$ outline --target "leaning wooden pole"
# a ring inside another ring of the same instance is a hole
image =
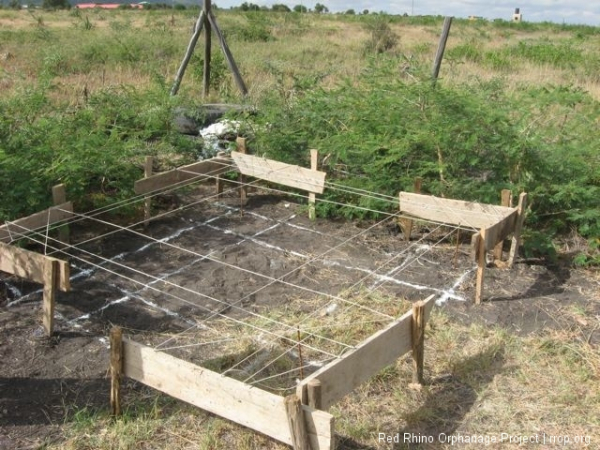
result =
[[[197,21],[195,25],[194,32],[186,50],[185,54],[177,73],[171,91],[171,95],[176,95],[178,91],[186,69],[194,50],[203,28],[204,23],[206,15],[203,9],[202,10]]]
[[[229,68],[233,75],[236,83],[238,87],[244,96],[247,95],[248,91],[239,71],[232,54],[218,25],[215,17],[211,10],[207,14],[210,23],[219,41],[222,50],[226,58],[227,63]]]
[[[454,17],[449,16],[444,19],[442,34],[439,43],[437,51],[435,56],[432,74],[432,80],[435,85],[439,75],[440,69],[448,38],[453,18]]]
[[[110,365],[111,387],[110,401],[112,414],[115,416],[121,415],[120,389],[121,379],[123,372],[123,350],[122,329],[119,327],[113,327],[110,333]]]
[[[485,229],[481,229],[479,235],[478,233],[476,248],[477,267],[476,280],[476,286],[475,303],[480,304],[482,299],[483,293],[483,283],[485,270],[487,262],[486,257],[486,236]]]
[[[203,0],[203,8],[205,13],[204,24],[205,45],[204,48],[203,77],[203,93],[204,97],[208,96],[210,88],[210,80],[211,58],[211,25],[208,19],[209,14],[211,10],[211,0]]]

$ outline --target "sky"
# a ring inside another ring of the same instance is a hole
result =
[[[300,4],[312,9],[317,2],[324,5],[332,12],[342,12],[352,8],[358,13],[366,9],[373,13],[383,11],[391,14],[438,15],[465,18],[471,16],[481,16],[487,19],[499,18],[511,21],[514,10],[518,7],[523,15],[523,20],[533,22],[548,21],[556,23],[584,24],[600,26],[600,0],[472,0],[321,0],[246,0],[250,3],[270,6],[274,3],[284,3],[291,7]],[[245,0],[213,0],[218,6],[226,8],[239,5]]]

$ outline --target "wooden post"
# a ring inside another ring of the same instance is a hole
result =
[[[309,209],[309,219],[314,221],[316,218],[316,194],[310,191],[308,195]],[[317,171],[318,169],[317,164],[318,166],[318,150],[314,149],[310,149],[310,158],[311,170]]]
[[[424,347],[425,315],[425,302],[419,301],[413,305],[412,312],[412,346],[413,368],[413,383],[423,384]]]
[[[481,229],[478,236],[476,248],[477,248],[477,265],[476,286],[475,303],[480,304],[482,299],[483,291],[483,284],[484,274],[486,266],[486,252],[485,233],[485,229]]]
[[[211,55],[211,25],[209,21],[208,16],[211,10],[211,0],[203,0],[203,8],[205,12],[205,18],[204,22],[205,32],[204,31],[205,39],[204,55],[203,76],[203,93],[204,97],[208,97],[210,86],[210,77]]]
[[[111,385],[111,389],[110,400],[112,413],[115,417],[121,415],[120,392],[120,385],[123,368],[123,352],[122,329],[119,327],[112,327],[110,334],[110,363]]]
[[[238,176],[238,181],[240,184],[239,192],[240,200],[240,207],[241,215],[243,215],[243,207],[246,203],[247,199],[247,188],[245,185],[245,177],[240,173]],[[237,148],[238,153],[247,154],[246,139],[242,137],[238,137],[236,140]]]
[[[520,243],[520,237],[523,224],[525,216],[525,212],[527,204],[527,193],[520,193],[517,214],[518,214],[516,222],[515,229],[512,240],[511,245],[508,262],[508,268],[513,267],[518,251]]]
[[[292,446],[294,450],[311,450],[303,414],[301,400],[294,394],[285,397],[285,405],[291,437],[292,437]]]
[[[144,203],[144,226],[147,227],[149,223],[149,220],[151,216],[151,204],[152,202],[151,197],[146,197]],[[145,159],[144,170],[144,178],[148,178],[152,176],[153,170],[153,157],[148,155]]]
[[[321,409],[321,403],[322,405],[321,399],[322,385],[320,380],[316,379],[312,379],[307,383],[308,399],[308,404],[311,408],[316,409]]]
[[[443,28],[438,47],[435,57],[432,75],[432,80],[434,84],[436,83],[439,73],[445,49],[451,26],[453,17],[447,17],[444,18]]]
[[[206,15],[204,10],[202,10],[195,25],[194,32],[186,50],[184,57],[176,75],[170,94],[173,96],[177,94],[183,77],[188,64],[190,60],[202,30],[205,21]]]
[[[410,238],[412,233],[413,224],[413,220],[407,219],[409,220],[405,220],[404,225],[404,230],[405,240],[410,242]],[[414,193],[419,194],[421,193],[422,183],[422,178],[420,177],[416,177],[414,181]]]
[[[501,206],[506,207],[511,207],[512,194],[510,190],[504,188],[501,192]],[[494,258],[497,260],[502,260],[503,246],[503,240],[496,245],[494,249]]]
[[[52,258],[46,258],[44,262],[43,281],[44,285],[43,290],[43,325],[48,337],[51,337],[53,333],[54,318],[55,300],[59,277],[59,261]]]
[[[213,11],[209,11],[207,15],[211,25],[219,41],[222,50],[226,58],[228,66],[234,77],[234,79],[238,87],[244,96],[248,93],[247,89],[237,66],[229,48],[212,12]]]
[[[67,202],[66,197],[66,189],[64,184],[60,184],[52,187],[53,204],[56,206],[63,204]],[[70,238],[70,233],[68,224],[60,226],[58,231],[59,235],[59,241],[65,244],[69,244]]]

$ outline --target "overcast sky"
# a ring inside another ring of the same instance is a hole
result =
[[[352,8],[358,13],[366,9],[372,12],[384,11],[393,14],[437,15],[450,16],[465,18],[471,15],[484,17],[488,19],[500,18],[510,20],[515,9],[520,8],[524,20],[535,22],[544,21],[549,21],[557,23],[581,23],[600,26],[600,0],[451,0],[395,0],[389,1],[379,0],[270,0],[213,0],[218,6],[226,8],[239,5],[245,1],[260,5],[271,5],[275,3],[284,3],[292,7],[298,4],[302,4],[311,10],[317,2],[323,4],[332,12],[342,12]]]

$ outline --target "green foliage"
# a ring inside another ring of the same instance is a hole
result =
[[[369,32],[370,36],[365,45],[365,53],[382,53],[394,49],[398,44],[399,38],[392,30],[386,17],[377,15],[365,23],[364,27]]]
[[[600,135],[597,127],[591,128],[589,117],[600,117],[600,104],[581,90],[561,87],[508,93],[502,81],[481,82],[477,85],[433,86],[424,75],[422,81],[405,80],[396,76],[398,62],[375,59],[359,80],[345,83],[331,90],[311,89],[296,97],[296,101],[265,116],[269,131],[258,135],[256,145],[277,159],[305,164],[309,148],[319,148],[328,155],[326,168],[333,183],[394,196],[401,190],[410,190],[415,176],[423,177],[426,191],[435,195],[497,204],[500,189],[509,188],[515,195],[524,190],[530,194],[531,207],[528,222],[540,232],[529,236],[528,253],[550,257],[556,254],[550,237],[574,229],[593,242],[600,236],[600,162],[596,148]],[[380,209],[390,207],[372,199],[334,190],[326,193],[328,199],[341,203],[354,202],[366,208]],[[353,216],[365,214],[322,203],[320,213]]]
[[[293,11],[297,13],[304,13],[308,12],[308,10],[306,6],[302,5],[296,5],[293,7]]]
[[[237,27],[229,32],[227,36],[230,36],[241,41],[250,42],[266,42],[274,39],[271,33],[273,25],[270,17],[262,12],[255,12],[251,11],[244,15],[248,23],[238,25]]]
[[[19,93],[16,97],[1,99],[0,104],[0,170],[3,175],[0,179],[0,220],[13,219],[36,211],[50,204],[50,191],[52,185],[62,182],[68,186],[69,197],[77,202],[79,207],[85,210],[101,206],[133,195],[133,182],[142,174],[139,168],[146,154],[176,152],[186,154],[196,151],[190,143],[171,130],[171,100],[163,90],[153,90],[144,92],[126,88],[106,90],[91,95],[87,104],[74,110],[57,111],[48,99],[53,85],[47,82]]]

